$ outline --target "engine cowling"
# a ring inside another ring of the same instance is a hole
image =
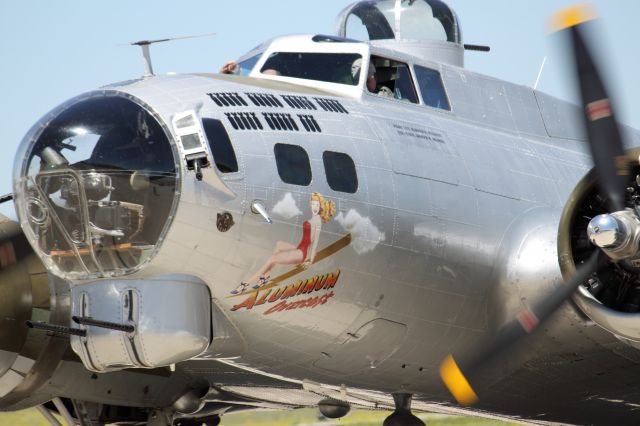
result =
[[[609,258],[609,262],[577,289],[574,300],[584,314],[597,324],[627,342],[640,347],[640,262],[637,256],[616,256],[613,250],[602,249]],[[586,261],[594,250],[599,250],[589,239],[587,231],[590,225],[594,227],[593,219],[602,214],[608,213],[607,200],[601,193],[596,182],[595,170],[591,170],[577,185],[570,196],[562,215],[559,228],[558,249],[561,270],[565,280],[575,272],[576,266]],[[638,216],[640,212],[640,167],[638,161],[640,150],[632,150],[626,153],[625,159],[630,165],[625,203],[626,212]]]
[[[37,397],[36,391],[44,385],[63,357],[68,347],[68,340],[49,336],[43,331],[30,329],[25,325],[25,321],[42,321],[60,324],[68,313],[68,308],[65,309],[65,293],[68,293],[68,284],[50,277],[39,259],[33,251],[18,224],[0,215],[0,409],[15,408],[17,404]],[[57,293],[55,298],[51,296],[52,292]]]

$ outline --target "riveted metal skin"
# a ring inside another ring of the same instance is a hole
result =
[[[33,237],[31,242],[63,270],[71,258],[111,267],[74,275],[65,281],[47,275],[47,286],[7,283],[7,296],[16,306],[0,307],[16,318],[34,316],[26,287],[46,288],[50,310],[41,318],[53,324],[72,326],[71,314],[82,314],[82,293],[95,295],[96,319],[124,325],[125,303],[114,303],[128,290],[139,290],[142,312],[151,312],[146,329],[153,333],[153,345],[140,345],[140,364],[117,355],[129,354],[127,344],[95,344],[86,350],[111,372],[92,375],[60,337],[34,334],[41,343],[32,369],[0,401],[3,408],[34,405],[56,396],[122,406],[191,411],[200,407],[200,380],[210,386],[203,411],[216,416],[230,408],[315,406],[328,397],[355,405],[394,408],[389,394],[412,394],[414,410],[450,411],[450,398],[439,380],[437,367],[447,352],[464,353],[489,338],[515,311],[559,285],[572,266],[570,214],[561,214],[576,207],[591,183],[579,182],[591,167],[577,108],[530,88],[474,73],[448,61],[438,62],[378,43],[317,42],[312,35],[274,39],[252,52],[262,54],[249,76],[194,74],[159,76],[116,84],[82,95],[48,114],[28,136],[17,156],[16,177],[41,174],[37,158],[30,170],[25,163],[37,133],[53,123],[58,115],[88,99],[108,102],[121,97],[138,112],[155,120],[175,171],[173,176],[148,176],[138,167],[118,169],[120,192],[131,199],[100,199],[109,180],[90,175],[84,192],[96,194],[92,202],[126,202],[127,225],[155,220],[153,248],[139,234],[129,233],[131,246],[113,244],[110,251],[88,239],[76,250],[63,250]],[[564,423],[624,423],[626,411],[617,411],[624,402],[640,400],[640,386],[618,387],[636,372],[639,359],[625,350],[635,350],[567,304],[524,343],[525,350],[513,354],[476,384],[482,393],[480,411]],[[373,55],[406,64],[413,79],[416,65],[437,71],[451,108],[428,105],[427,93],[417,92],[417,103],[377,96],[366,90],[363,77],[354,85],[260,74],[260,68],[273,53],[297,50],[360,55],[365,63]],[[354,194],[330,187],[323,156],[327,150],[351,157],[359,183]],[[274,147],[278,144],[295,145],[306,152],[308,161],[294,163],[312,178],[306,185],[293,184],[280,175]],[[35,201],[56,193],[16,196],[23,228],[34,236],[47,219]],[[180,354],[165,331],[185,329],[195,322],[194,344]],[[228,141],[238,167],[226,167],[217,148]],[[29,333],[21,330],[7,344],[31,350]],[[164,214],[144,203],[170,187],[171,196],[156,204]],[[204,120],[214,120],[227,135],[205,132]],[[204,291],[181,299],[181,291],[194,282]],[[122,238],[115,227],[103,227],[99,237]],[[137,136],[146,135],[144,120],[131,120]],[[54,167],[66,167],[59,157],[44,155]],[[584,399],[584,383],[601,397]],[[145,253],[127,264],[127,249]],[[254,200],[259,200],[264,214],[251,212]],[[58,203],[61,215],[77,205]],[[124,142],[124,149],[140,141],[136,138]],[[147,136],[145,148],[159,141]],[[197,162],[201,176],[188,169]],[[11,358],[3,367],[19,368]],[[80,171],[84,160],[72,164]]]

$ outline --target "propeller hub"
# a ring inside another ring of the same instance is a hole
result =
[[[624,224],[613,216],[609,214],[602,214],[593,218],[588,225],[587,232],[589,239],[591,243],[601,248],[611,248],[619,246],[625,240],[626,232]]]
[[[628,260],[638,260],[640,253],[640,220],[636,214],[632,209],[626,209],[609,214],[602,214],[594,217],[590,222],[587,229],[587,233],[590,241],[605,252],[613,261]]]

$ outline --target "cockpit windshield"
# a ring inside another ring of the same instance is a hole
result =
[[[360,65],[362,62],[362,55],[354,53],[312,53],[290,52],[273,52],[263,65],[261,69],[262,74],[297,78],[356,86],[359,82],[360,70]]]

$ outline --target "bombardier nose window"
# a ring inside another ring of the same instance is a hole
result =
[[[177,168],[172,148],[164,131],[155,118],[133,101],[120,97],[101,97],[81,101],[65,110],[49,123],[35,140],[22,142],[31,144],[16,187],[16,199],[21,221],[27,224],[28,234],[44,261],[59,275],[65,278],[74,279],[126,274],[134,270],[152,254],[162,235],[174,204],[177,185]]]

